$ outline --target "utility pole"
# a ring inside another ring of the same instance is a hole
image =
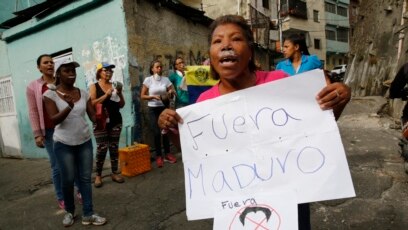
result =
[[[279,36],[280,52],[284,51],[283,50],[283,45],[282,38],[283,40],[282,31],[282,20],[280,16],[281,10],[281,0],[278,0],[277,13],[279,15],[277,15],[279,30]]]

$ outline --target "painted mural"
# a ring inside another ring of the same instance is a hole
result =
[[[127,62],[126,51],[126,44],[122,43],[119,39],[109,35],[104,38],[100,40],[94,41],[90,46],[83,49],[81,53],[83,60],[83,65],[85,76],[85,84],[88,89],[91,84],[96,83],[96,67],[98,63],[103,62],[107,62],[115,65],[112,81],[118,81],[125,84],[129,82],[125,82],[124,75],[124,70],[126,66]]]

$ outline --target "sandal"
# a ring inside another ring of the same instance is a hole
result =
[[[100,176],[96,176],[94,183],[94,186],[97,188],[102,187],[103,183],[102,181],[102,177]]]
[[[118,174],[113,174],[111,175],[112,181],[119,183],[123,183],[124,182],[124,178]]]

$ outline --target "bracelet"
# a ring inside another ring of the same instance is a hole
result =
[[[73,109],[69,104],[67,108],[69,108],[71,111]]]

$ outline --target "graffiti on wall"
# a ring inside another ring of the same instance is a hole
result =
[[[127,62],[126,53],[127,53],[125,44],[117,39],[110,36],[106,36],[106,37],[100,40],[95,41],[90,45],[82,50],[81,54],[84,60],[83,64],[85,75],[85,81],[87,88],[96,81],[96,67],[98,63],[103,62],[107,62],[115,65],[115,67],[112,79],[114,81],[118,81],[124,84],[124,75],[123,71],[126,66]]]
[[[180,50],[176,50],[173,54],[153,54],[152,59],[153,60],[159,60],[162,62],[163,66],[163,75],[168,75],[167,69],[168,70],[173,70],[173,64],[175,60],[175,58],[180,57],[184,58],[185,64],[186,65],[202,65],[204,61],[208,58],[208,57],[207,53],[203,54],[200,50],[198,51],[188,50],[190,51],[186,52]]]

